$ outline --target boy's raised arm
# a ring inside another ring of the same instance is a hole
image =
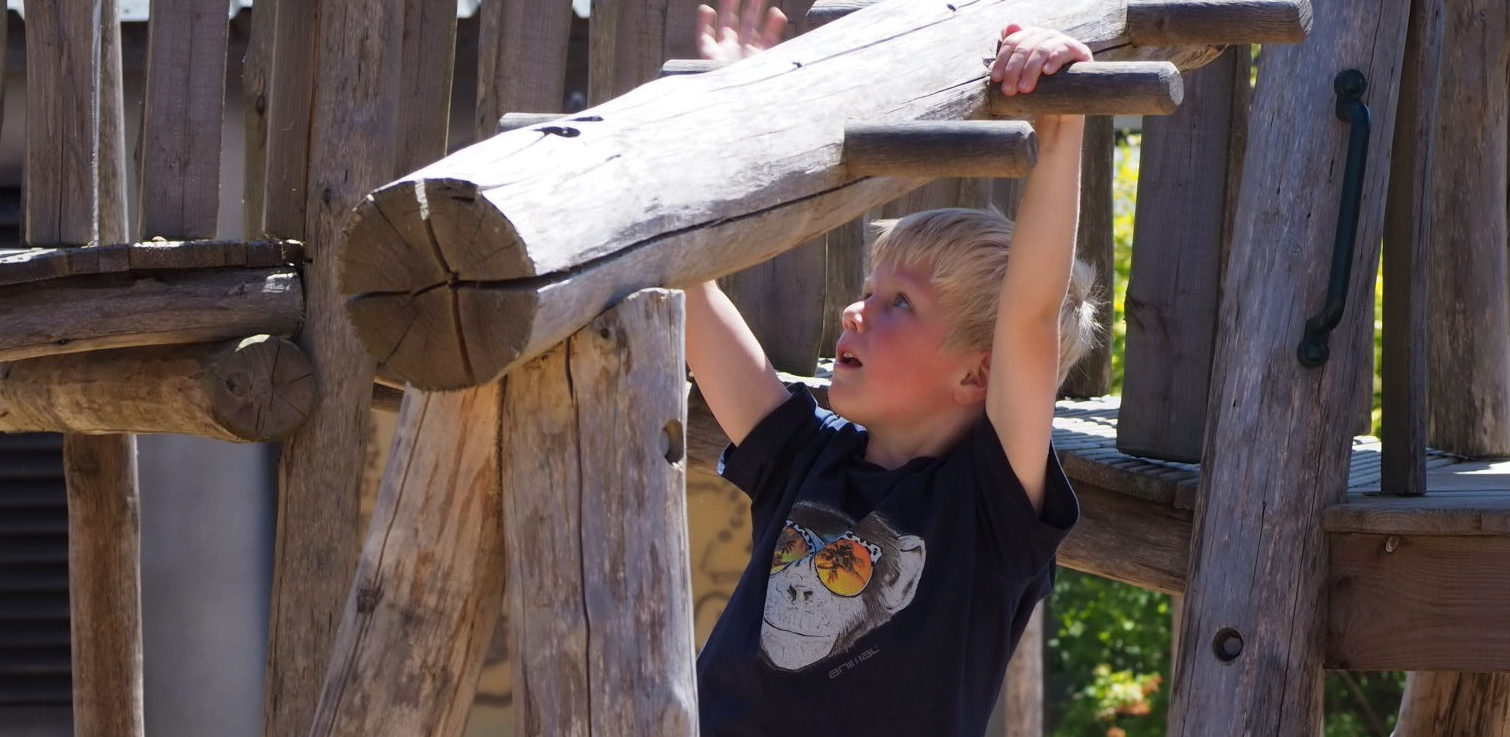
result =
[[[1035,509],[1041,512],[1059,371],[1060,315],[1073,264],[1078,216],[1080,163],[1084,121],[1082,116],[1043,116],[1033,122],[1039,143],[1039,159],[1027,181],[999,299],[993,346],[993,367],[987,388],[987,411],[1008,459]],[[1056,31],[1011,25],[1004,28],[1002,45],[991,71],[992,82],[1002,84],[1004,94],[1030,94],[1041,74],[1052,74],[1073,61],[1091,59],[1087,47]]]
[[[761,420],[790,396],[757,340],[734,305],[715,283],[710,281],[686,289],[686,357],[700,391],[710,410],[732,443],[738,445]]]

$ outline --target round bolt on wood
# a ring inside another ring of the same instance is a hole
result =
[[[1216,635],[1213,641],[1213,647],[1216,657],[1223,662],[1231,662],[1241,655],[1244,645],[1242,637],[1238,631],[1230,627],[1221,629]]]

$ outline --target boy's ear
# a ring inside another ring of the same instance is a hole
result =
[[[961,379],[954,392],[956,401],[962,404],[968,405],[981,403],[985,401],[989,378],[991,359],[991,354],[987,352],[980,354],[979,360],[968,369]]]

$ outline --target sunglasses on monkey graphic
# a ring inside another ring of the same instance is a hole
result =
[[[775,575],[790,566],[811,557],[815,574],[824,587],[838,596],[853,597],[862,593],[870,581],[875,563],[881,556],[880,548],[849,531],[826,543],[813,532],[788,519],[775,546],[770,575]]]

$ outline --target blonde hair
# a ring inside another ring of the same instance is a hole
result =
[[[900,219],[872,223],[881,230],[871,247],[871,263],[931,270],[931,282],[952,324],[945,341],[946,349],[991,351],[1001,283],[1004,277],[1015,224],[999,212],[960,208],[921,211]],[[1060,314],[1059,383],[1063,382],[1071,367],[1101,340],[1095,316],[1100,301],[1092,295],[1095,285],[1094,269],[1076,257]]]

